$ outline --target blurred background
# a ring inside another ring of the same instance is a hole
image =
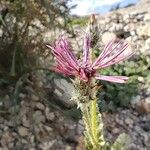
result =
[[[94,55],[99,55],[105,44],[115,36],[126,39],[130,44],[135,54],[133,57],[126,61],[99,72],[105,75],[124,75],[130,77],[129,83],[123,85],[104,82],[100,82],[103,86],[99,94],[99,109],[103,114],[103,118],[105,125],[105,129],[104,133],[107,141],[112,142],[116,139],[118,135],[124,132],[132,136],[132,141],[129,146],[129,150],[150,150],[150,27],[150,0],[114,0],[110,1],[106,0],[0,0],[0,150],[80,150],[84,150],[84,144],[82,134],[84,130],[80,112],[73,101],[70,101],[71,95],[74,88],[69,79],[53,72],[49,69],[53,64],[54,60],[50,49],[47,49],[46,44],[52,44],[62,35],[68,38],[72,45],[75,54],[79,57],[82,51],[82,40],[89,21],[90,14],[96,14],[98,30],[98,47]]]

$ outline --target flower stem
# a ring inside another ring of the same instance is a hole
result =
[[[83,103],[81,108],[83,120],[85,125],[85,133],[84,131],[85,139],[86,149],[89,150],[104,150],[105,141],[103,135],[103,125],[101,115],[98,109],[97,100],[95,99],[96,100],[91,100],[87,103]]]

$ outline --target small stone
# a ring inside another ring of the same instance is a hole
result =
[[[52,132],[53,130],[54,129],[49,126],[44,126],[48,132]]]
[[[138,82],[139,81],[143,83],[144,83],[145,79],[144,81],[144,77],[139,76],[138,78]]]
[[[3,35],[3,31],[4,30],[0,29],[0,37],[4,36]]]
[[[39,97],[35,95],[32,95],[31,98],[33,101],[39,101]]]
[[[8,149],[13,149],[14,147],[14,143],[9,143],[8,147],[10,148]]]
[[[3,133],[2,137],[1,138],[0,142],[2,146],[7,145],[11,142],[13,142],[15,139],[12,134],[13,133],[6,131],[8,132]]]
[[[121,131],[117,128],[114,128],[112,131],[113,134],[117,134]]]
[[[131,102],[132,105],[134,106],[140,102],[141,98],[141,96],[139,95],[132,97]]]
[[[45,110],[45,106],[41,103],[39,101],[36,105],[36,107],[40,110]]]
[[[33,135],[31,136],[30,137],[30,143],[34,143],[35,139],[35,136]]]
[[[114,32],[118,31],[123,30],[123,26],[124,28],[123,24],[113,24],[111,28],[110,27],[109,31]]]
[[[120,125],[124,125],[124,124],[123,120],[117,117],[116,118],[116,122]]]
[[[110,32],[105,32],[102,36],[102,41],[105,45],[106,44],[113,39],[117,37],[116,36],[114,33]]]
[[[0,128],[0,137],[3,133],[3,132]]]
[[[150,27],[150,23],[145,24],[147,25],[142,26],[137,29],[137,34],[142,37],[150,37],[150,30],[149,25]]]
[[[126,118],[125,121],[125,123],[131,126],[133,125],[134,121],[130,118]]]
[[[150,48],[150,38],[148,38],[145,42],[145,47],[143,47],[147,50],[149,50]]]
[[[134,128],[137,133],[141,133],[142,131],[140,127],[141,126],[136,125]]]
[[[44,142],[40,144],[39,143],[39,148],[42,150],[48,150],[52,149],[53,144],[57,141],[55,140],[53,140],[49,142]]]
[[[26,95],[22,93],[21,94],[20,92],[19,97],[23,99],[24,97],[25,99]]]
[[[49,112],[51,113],[46,114],[46,118],[51,121],[55,118],[55,114],[53,112]]]
[[[130,32],[131,36],[135,36],[136,34],[136,32],[134,31],[132,31]]]
[[[139,113],[148,113],[146,114],[150,113],[150,98],[145,98],[147,99],[140,101],[138,104],[137,102],[136,109]]]
[[[8,125],[7,127],[6,125],[3,130],[6,131],[9,129]]]
[[[41,88],[42,86],[43,88],[43,83],[44,82],[41,81],[37,82],[37,87]]]
[[[45,122],[45,120],[46,120],[44,115],[43,115],[41,111],[35,111],[33,115],[33,120],[34,118],[35,123],[37,123],[37,124],[41,122]]]
[[[75,90],[73,84],[72,84],[66,80],[64,79],[53,79],[53,81],[51,81],[53,86],[51,88],[50,92],[51,92],[53,96],[52,95],[52,100],[53,100],[59,105],[63,106],[67,108],[73,108],[71,107],[75,106],[76,102],[74,101],[72,101],[70,100],[72,96],[72,92]]]
[[[144,22],[150,22],[150,13],[149,13],[145,15],[144,18]]]
[[[20,135],[20,136],[24,137],[28,135],[28,129],[22,126],[20,127],[18,127],[18,132]]]
[[[72,147],[68,145],[66,145],[66,149],[64,150],[72,150]]]
[[[26,117],[24,116],[22,119],[22,123],[24,127],[30,127],[30,120]]]
[[[0,149],[1,150],[8,150],[10,149],[6,146],[5,146],[1,148]]]
[[[82,136],[78,138],[78,144],[76,150],[85,150],[85,145],[83,136]]]
[[[11,107],[11,104],[9,95],[6,95],[3,99],[3,104],[4,106],[2,107],[7,108]]]
[[[143,135],[144,139],[144,143],[147,147],[148,145],[150,149],[150,135],[146,133],[144,134]]]
[[[132,42],[132,36],[130,36],[125,39],[130,43]]]
[[[146,111],[146,113],[150,113],[150,98],[149,97],[145,99],[144,103],[144,107]]]
[[[77,129],[77,133],[78,135],[82,135],[83,131],[84,131],[84,127],[83,123],[78,123]]]
[[[25,139],[21,139],[21,143],[23,144],[27,144],[28,143]]]

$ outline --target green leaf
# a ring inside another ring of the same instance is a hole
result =
[[[131,142],[131,140],[130,136],[124,133],[122,133],[122,134],[118,136],[118,137],[114,143],[111,148],[111,150],[128,150],[128,146]]]

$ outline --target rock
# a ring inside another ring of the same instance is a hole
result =
[[[1,148],[0,146],[0,150],[8,150],[10,149],[6,146],[5,146]]]
[[[35,101],[39,101],[39,97],[33,94],[31,97],[32,100]]]
[[[135,24],[133,23],[128,23],[130,24],[126,24],[124,27],[124,31],[129,32],[130,31],[131,32],[136,30],[137,29]]]
[[[117,37],[116,36],[114,33],[110,32],[105,32],[102,36],[102,41],[105,45],[113,39]]]
[[[125,123],[131,127],[133,126],[134,121],[130,118],[129,117],[125,119]]]
[[[117,128],[114,128],[112,131],[113,134],[117,134],[121,131]]]
[[[7,127],[6,125],[3,130],[6,131],[9,129],[8,125]]]
[[[142,128],[145,132],[150,132],[150,120],[148,121],[147,121],[143,123],[140,124]],[[146,119],[147,119],[147,118],[146,117]]]
[[[134,128],[137,133],[141,133],[142,131],[143,130],[139,127],[141,126],[136,125]]]
[[[83,122],[82,120],[79,120],[77,128],[77,133],[78,135],[82,135],[83,131],[84,131],[84,127]]]
[[[49,133],[53,131],[53,130],[54,129],[49,126],[44,126],[45,128]]]
[[[83,136],[81,136],[78,140],[78,144],[76,150],[85,150],[85,145]]]
[[[72,147],[68,145],[67,145],[65,149],[66,150],[72,150]]]
[[[50,121],[54,120],[55,116],[54,112],[50,112],[50,111],[49,107],[46,107],[45,112],[46,119]]]
[[[145,43],[145,48],[146,50],[150,50],[150,38],[148,38]]]
[[[132,106],[134,106],[140,102],[141,98],[141,96],[139,95],[132,97],[131,102]]]
[[[128,23],[130,18],[130,16],[131,15],[127,14],[123,16],[123,20]]]
[[[139,76],[138,79],[139,82],[144,83],[145,80],[144,77]]]
[[[10,148],[8,149],[13,149],[14,147],[14,143],[12,142],[13,143],[9,143],[8,147]]]
[[[44,142],[40,144],[39,143],[39,148],[42,150],[48,150],[52,149],[53,144],[56,143],[56,140],[53,140],[48,142]]]
[[[144,19],[144,15],[142,14],[138,14],[136,17],[137,20],[139,21],[143,21]]]
[[[26,97],[26,95],[22,93],[20,93],[19,96],[19,98],[23,98],[22,99]]]
[[[30,122],[29,117],[28,119],[25,115],[22,119],[22,123],[24,127],[30,127]]]
[[[36,108],[40,110],[45,110],[45,106],[41,103],[39,102],[37,103],[36,104]]]
[[[3,104],[4,106],[3,107],[7,109],[8,107],[8,110],[11,106],[12,105],[10,99],[9,95],[6,95],[3,99]]]
[[[140,49],[141,53],[143,53],[145,55],[150,55],[150,38],[148,38],[145,42],[145,43],[144,47]]]
[[[150,27],[149,29],[150,23],[148,24],[148,23],[142,26],[137,29],[137,34],[141,37],[150,37]]]
[[[0,39],[3,35],[3,31],[4,30],[0,29]]]
[[[20,127],[18,127],[18,132],[20,135],[20,136],[24,137],[28,135],[29,132],[28,129],[22,126]]]
[[[37,87],[40,88],[44,87],[43,86],[43,82],[42,81],[38,81],[37,83]]]
[[[32,145],[35,141],[35,137],[36,136],[32,135],[30,137],[30,142]]]
[[[56,115],[52,112],[46,114],[46,119],[50,121],[54,120],[55,116]]]
[[[146,114],[150,113],[150,98],[149,97],[147,98],[144,100],[143,100],[136,104],[136,110],[140,113],[148,113]]]
[[[130,43],[132,42],[132,36],[130,36],[125,39]]]
[[[2,146],[8,145],[9,143],[14,141],[15,139],[11,132],[8,131],[4,133],[3,134],[1,138],[1,141],[0,142]]]
[[[149,13],[145,15],[144,18],[144,22],[150,22],[150,13]]]
[[[53,79],[51,82],[51,91],[50,91],[52,96],[51,99],[51,100],[56,102],[59,105],[65,107],[70,108],[74,106],[75,106],[76,103],[74,101],[70,100],[72,96],[72,92],[74,91],[74,87],[73,84],[72,84],[66,80],[64,79]]]
[[[131,37],[132,36],[135,36],[136,34],[136,30],[135,32],[134,30],[130,32]]]
[[[116,122],[120,125],[124,125],[124,124],[123,120],[118,117],[116,117]]]
[[[113,24],[113,25],[109,30],[109,31],[114,32],[118,31],[123,30],[124,27],[123,24]]]
[[[45,117],[42,113],[41,111],[35,111],[33,115],[34,122],[37,124],[41,122],[43,122],[44,123],[46,119],[45,118]]]
[[[146,111],[146,113],[150,113],[150,97],[146,98],[144,102],[144,106]]]
[[[148,149],[149,147],[150,149],[150,135],[146,133],[143,135],[144,139],[144,143]]]

